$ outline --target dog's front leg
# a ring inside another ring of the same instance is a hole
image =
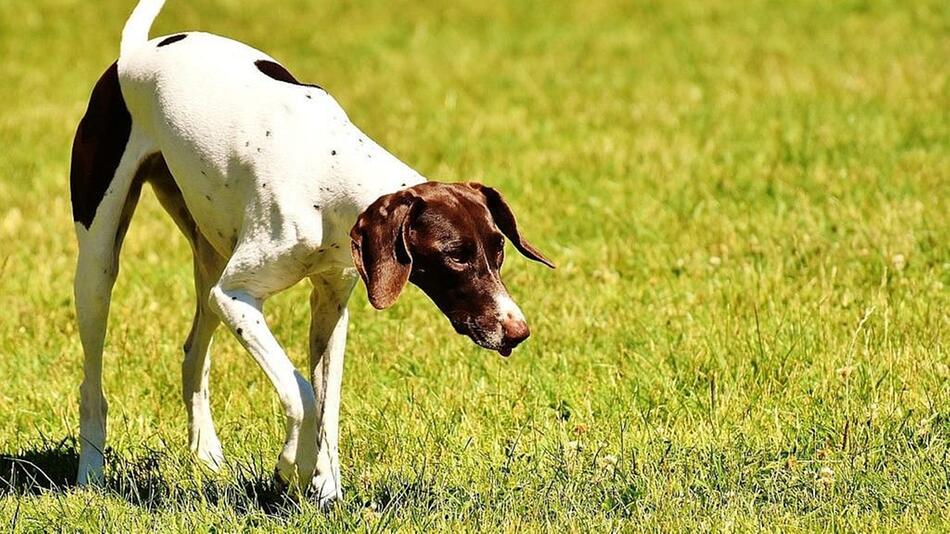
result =
[[[296,369],[267,326],[262,311],[262,300],[253,296],[238,280],[229,279],[227,273],[211,291],[209,304],[231,330],[260,366],[277,391],[286,416],[286,438],[284,447],[279,457],[276,470],[278,481],[289,485],[292,492],[303,493],[313,475],[316,463],[316,442],[317,438],[316,407],[313,389],[310,384]]]
[[[347,302],[355,285],[356,277],[353,273],[339,273],[332,275],[320,275],[312,278],[310,343],[310,363],[312,383],[316,397],[319,447],[317,467],[310,487],[322,507],[342,497],[338,451],[339,437],[339,415],[343,367],[348,321]]]

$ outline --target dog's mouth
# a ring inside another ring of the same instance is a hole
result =
[[[516,344],[510,345],[504,342],[503,338],[501,325],[496,325],[494,329],[489,329],[485,328],[470,318],[466,317],[459,318],[450,318],[450,322],[457,333],[465,336],[472,340],[476,345],[489,350],[497,352],[504,357],[510,356]]]
[[[472,334],[465,334],[477,345],[486,349],[498,352],[503,357],[509,357],[512,353],[514,346],[503,343],[496,343],[482,339]]]

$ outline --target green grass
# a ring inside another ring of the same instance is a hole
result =
[[[678,530],[945,530],[950,528],[950,90],[950,12],[940,0],[751,1],[419,2],[412,0],[350,2],[170,0],[153,35],[198,28],[236,38],[268,51],[303,79],[325,85],[364,130],[430,179],[486,181],[506,193],[527,236],[560,265],[552,272],[510,253],[504,276],[532,324],[533,338],[506,361],[459,338],[422,293],[411,288],[391,311],[374,312],[361,292],[353,299],[341,428],[345,502],[328,513],[279,499],[268,482],[282,439],[281,407],[262,373],[234,341],[220,334],[213,354],[212,403],[230,467],[219,476],[202,471],[187,455],[185,415],[179,397],[179,352],[194,310],[188,246],[147,192],[128,237],[115,294],[106,359],[106,392],[110,401],[108,486],[100,491],[73,488],[81,356],[70,289],[76,250],[68,198],[68,157],[71,138],[96,77],[113,60],[130,0],[0,2],[0,311],[0,529],[227,531],[253,529],[526,531]],[[267,312],[276,334],[300,366],[305,364],[308,289],[302,285],[272,300]]]

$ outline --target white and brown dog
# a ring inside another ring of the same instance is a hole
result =
[[[265,54],[239,42],[206,33],[183,33],[148,41],[149,30],[165,0],[141,0],[123,30],[120,58],[98,80],[74,140],[70,181],[79,250],[75,287],[77,315],[85,358],[80,409],[81,452],[78,475],[80,485],[102,481],[107,405],[102,388],[102,354],[112,287],[117,276],[119,251],[142,187],[147,181],[193,248],[197,308],[184,349],[182,392],[188,415],[190,448],[202,462],[216,469],[224,459],[208,405],[209,346],[215,329],[222,320],[263,370],[278,394],[287,418],[285,445],[277,461],[276,477],[297,491],[310,488],[321,505],[341,496],[338,456],[338,420],[348,300],[359,272],[366,285],[370,302],[379,310],[392,304],[408,280],[423,289],[459,331],[480,345],[506,355],[528,336],[528,325],[500,279],[505,235],[524,256],[554,266],[520,236],[511,210],[496,190],[480,185],[429,182],[358,130],[334,99],[319,86],[299,83],[286,69]],[[265,299],[305,278],[312,280],[310,347],[311,383],[299,373],[265,323],[262,307]]]

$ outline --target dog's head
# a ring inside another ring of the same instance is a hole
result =
[[[359,217],[350,234],[353,260],[367,288],[369,300],[376,309],[383,309],[393,304],[408,280],[422,289],[448,318],[458,333],[468,336],[477,344],[506,356],[530,334],[522,312],[512,299],[500,278],[506,236],[524,256],[554,268],[553,264],[521,236],[511,209],[499,193],[492,188],[475,183],[461,184],[427,182],[377,199]]]

